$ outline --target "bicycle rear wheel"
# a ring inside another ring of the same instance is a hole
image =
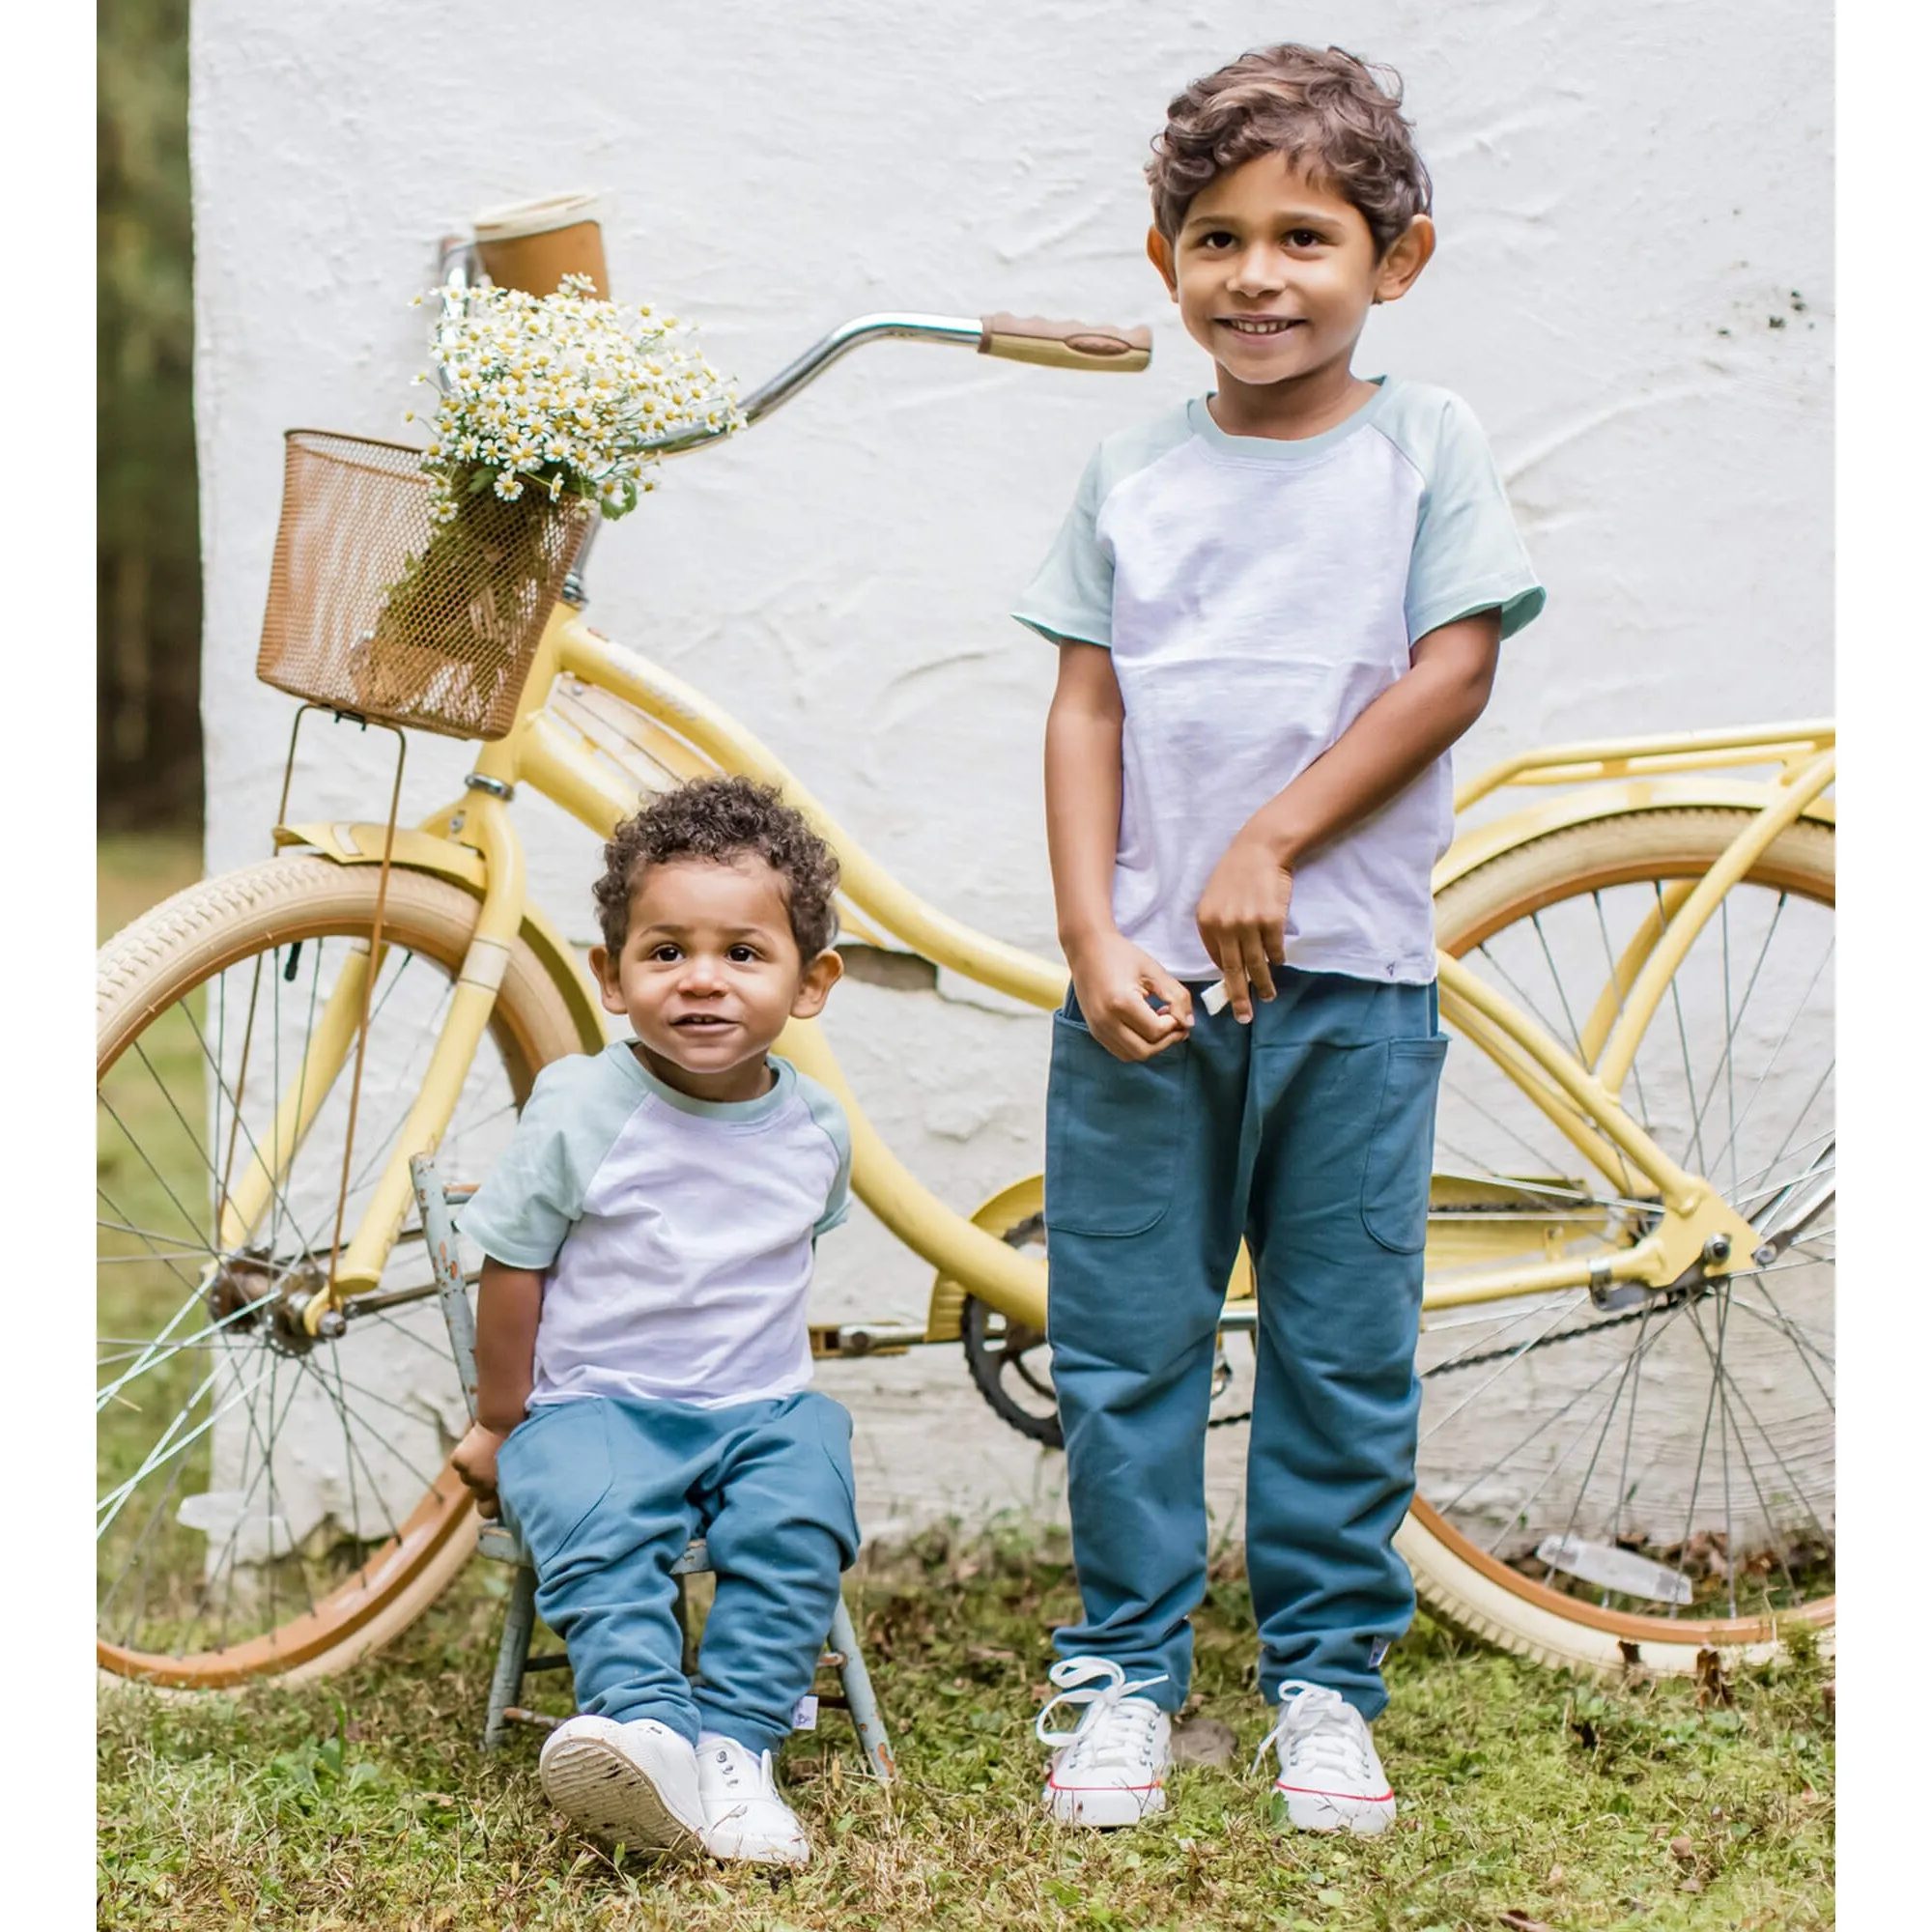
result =
[[[404,1628],[436,1595],[473,1547],[471,1509],[446,1460],[467,1420],[418,1230],[405,1229],[378,1285],[336,1337],[310,1337],[300,1304],[326,1281],[336,1228],[355,1058],[318,1069],[313,1054],[337,986],[366,969],[378,884],[376,871],[295,855],[201,884],[170,899],[103,947],[98,962],[98,1662],[113,1673],[190,1690],[336,1670]],[[477,916],[476,899],[443,880],[397,870],[389,876],[341,1237],[346,1244],[412,1101]],[[581,1045],[568,1003],[521,941],[438,1156],[447,1181],[481,1179],[543,1064]],[[247,1227],[229,1211],[253,1168],[275,1177]]]
[[[1416,1504],[1399,1539],[1426,1603],[1477,1634],[1552,1662],[1690,1671],[1701,1648],[1770,1647],[1794,1623],[1830,1626],[1835,1583],[1833,1016],[1833,829],[1804,820],[1782,835],[1717,909],[1674,977],[1624,1088],[1625,1106],[1674,1159],[1710,1179],[1758,1231],[1762,1259],[1724,1278],[1605,1307],[1585,1289],[1483,1303],[1426,1319],[1419,1362],[1425,1389]],[[1589,1064],[1650,936],[1747,823],[1748,810],[1657,809],[1567,828],[1502,854],[1450,886],[1437,899],[1438,942]],[[1438,1290],[1464,1266],[1621,1251],[1654,1224],[1659,1208],[1634,1174],[1597,1172],[1491,1060],[1464,1043],[1453,1050],[1440,1097],[1429,1278]]]

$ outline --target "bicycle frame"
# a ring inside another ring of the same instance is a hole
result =
[[[512,730],[482,748],[464,797],[396,839],[395,863],[455,876],[480,894],[479,919],[431,1065],[381,1181],[336,1269],[332,1293],[314,1297],[305,1315],[313,1329],[330,1308],[374,1289],[411,1199],[410,1154],[435,1151],[490,1016],[514,940],[537,919],[526,901],[524,857],[508,812],[515,786],[526,782],[604,838],[637,805],[637,785],[550,701],[559,676],[629,706],[627,743],[675,778],[723,768],[776,783],[832,843],[841,866],[843,924],[860,939],[892,938],[924,958],[1041,1009],[1059,1006],[1067,980],[1063,965],[973,931],[919,899],[871,860],[763,744],[685,682],[603,639],[561,601],[549,621]],[[1442,1017],[1504,1069],[1597,1170],[1628,1195],[1634,1176],[1659,1208],[1656,1227],[1618,1253],[1480,1268],[1429,1284],[1425,1311],[1571,1288],[1638,1282],[1655,1289],[1747,1264],[1756,1235],[1707,1182],[1675,1164],[1623,1108],[1618,1096],[1635,1051],[1676,967],[1721,897],[1778,835],[1804,813],[1830,814],[1822,795],[1835,772],[1832,726],[1808,723],[1749,732],[1690,734],[1556,748],[1493,767],[1458,795],[1459,810],[1506,786],[1623,781],[1554,814],[1565,821],[1633,802],[1669,802],[1675,795],[1662,775],[1778,762],[1776,782],[1696,789],[1697,802],[1747,803],[1756,813],[1707,875],[1673,890],[1625,951],[1574,1055],[1457,960],[1438,953]],[[1046,1269],[933,1196],[896,1158],[865,1114],[816,1022],[790,1023],[778,1050],[839,1096],[852,1125],[854,1191],[902,1242],[1011,1320],[1045,1326]],[[367,955],[341,978],[316,1031],[297,1093],[326,1093],[354,1042]],[[1481,856],[1548,828],[1552,812],[1534,809],[1459,838],[1436,871],[1438,886]],[[343,863],[374,863],[383,828],[278,826],[276,843],[309,845]],[[273,1180],[258,1161],[230,1198],[229,1226],[244,1230],[267,1201]],[[579,974],[585,1048],[603,1044],[602,1023]],[[308,1121],[289,1118],[275,1144],[293,1149]],[[539,924],[553,953],[569,950]]]

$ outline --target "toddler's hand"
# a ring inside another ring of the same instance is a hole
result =
[[[499,1512],[497,1482],[497,1458],[502,1435],[473,1423],[454,1453],[451,1463],[459,1476],[476,1499],[478,1513],[486,1519],[496,1519]]]
[[[1211,875],[1197,908],[1197,927],[1207,952],[1221,969],[1229,999],[1239,1023],[1251,1022],[1253,1010],[1251,989],[1264,1001],[1272,1001],[1275,992],[1268,966],[1285,964],[1283,934],[1292,889],[1292,873],[1264,842],[1243,834],[1234,840]]]
[[[1187,989],[1147,953],[1117,933],[1110,933],[1083,948],[1069,960],[1078,1006],[1091,1034],[1115,1057],[1130,1064],[1144,1061],[1184,1037],[1193,1021],[1192,1001]],[[1158,1010],[1149,1002],[1150,994],[1163,1002],[1167,1010]]]

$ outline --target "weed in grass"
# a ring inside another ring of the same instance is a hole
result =
[[[1064,1834],[1037,1810],[1041,1757],[1030,1728],[1050,1659],[1048,1631],[1074,1604],[1065,1546],[1007,1531],[975,1543],[933,1534],[847,1581],[904,1772],[891,1790],[875,1786],[837,1713],[787,1746],[781,1772],[817,1851],[798,1874],[613,1858],[570,1833],[546,1805],[535,1778],[536,1735],[520,1731],[494,1760],[474,1749],[499,1617],[501,1571],[475,1563],[432,1613],[389,1649],[330,1683],[185,1701],[121,1690],[102,1698],[99,1792],[100,1923],[135,1932],[265,1923],[315,1932],[372,1927],[538,1932],[566,1927],[809,1932],[831,1927],[1298,1928],[1415,1932],[1478,1926],[1810,1928],[1832,1922],[1832,1739],[1820,1713],[1828,1666],[1812,1651],[1734,1675],[1731,1705],[1702,1708],[1690,1682],[1585,1683],[1483,1650],[1423,1619],[1388,1661],[1392,1703],[1377,1733],[1404,1807],[1395,1829],[1372,1840],[1280,1836],[1266,1822],[1267,1776],[1247,1767],[1271,1716],[1253,1695],[1253,1627],[1238,1576],[1223,1576],[1197,1618],[1197,1712],[1232,1725],[1240,1745],[1233,1767],[1178,1769],[1166,1816],[1133,1833]],[[568,1697],[559,1673],[532,1680],[531,1697],[559,1712]]]

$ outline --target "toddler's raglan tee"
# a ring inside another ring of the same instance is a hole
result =
[[[781,1060],[771,1091],[750,1102],[715,1103],[690,1098],[653,1077],[625,1040],[592,1056],[568,1056],[541,1071],[507,1149],[460,1219],[464,1241],[504,1264],[547,1271],[535,1353],[534,1405],[596,1395],[717,1406],[794,1393],[812,1376],[805,1310],[816,1236],[842,1222],[849,1208],[850,1134],[837,1100]]]
[[[1505,639],[1532,619],[1545,604],[1486,441],[1468,406],[1441,388],[1383,379],[1372,400],[1331,431],[1299,441],[1229,436],[1199,398],[1104,441],[1089,464],[1055,545],[1012,614],[1047,637],[1109,648],[1123,702],[1122,796],[1113,896],[1118,928],[1180,979],[1219,977],[1195,929],[1194,911],[1214,867],[1245,821],[1327,749],[1409,666],[1411,644],[1435,628],[1485,609],[1497,608]],[[1452,836],[1451,772],[1446,753],[1393,801],[1296,868],[1284,938],[1289,965],[1387,981],[1427,982],[1435,976],[1430,874]]]

